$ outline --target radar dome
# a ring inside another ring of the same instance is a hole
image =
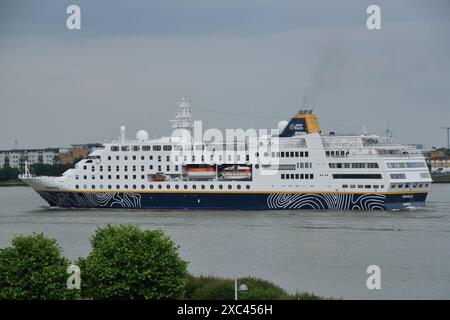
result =
[[[277,126],[277,127],[280,132],[287,126],[288,122],[289,121],[283,120],[279,122]]]
[[[149,139],[149,134],[145,130],[141,130],[137,132],[136,136],[137,140],[141,141],[145,141]]]

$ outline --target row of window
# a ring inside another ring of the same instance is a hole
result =
[[[141,147],[142,146],[133,145],[135,146],[111,146],[110,149],[113,152],[122,151],[126,152],[130,151],[137,152],[142,150],[143,151],[171,151],[173,150],[178,151],[182,151],[184,150],[189,151],[193,151],[194,149],[200,151],[205,150],[205,145],[196,145],[195,148],[191,145],[184,146],[180,145],[145,145]]]
[[[378,163],[329,163],[329,167],[333,169],[336,168],[350,168],[354,169],[356,168],[365,169],[370,168],[368,169],[375,168],[379,168],[379,167]]]
[[[116,174],[114,179],[120,180],[121,176]],[[106,176],[108,180],[111,180],[113,176],[112,175],[108,175]],[[89,179],[95,180],[97,176],[93,175],[89,177],[91,178]],[[122,176],[125,180],[129,179],[129,177],[128,175],[124,175]],[[135,180],[137,179],[137,175],[131,175],[132,179]],[[99,180],[103,180],[104,178],[104,176],[103,175],[99,175]],[[83,179],[84,180],[88,180],[88,176],[84,174]],[[141,179],[143,180],[145,179],[145,175],[140,175]],[[76,174],[75,179],[79,180],[80,179],[78,175],[77,176]]]
[[[429,184],[423,184],[415,183],[413,184],[391,184],[391,188],[393,189],[397,189],[406,188],[406,189],[413,188],[428,188]]]
[[[314,179],[314,175],[312,174],[281,174],[281,179],[292,179],[290,180],[297,179]]]
[[[218,154],[218,162],[223,161],[224,157],[221,153],[219,156]],[[227,154],[227,161],[232,161],[233,157],[230,153],[228,156]],[[241,156],[240,154],[236,154],[236,161],[241,161]],[[157,155],[157,161],[161,163],[162,159],[161,155]],[[195,162],[197,158],[195,157],[197,156],[193,155],[192,154],[191,159],[194,163]],[[245,155],[245,161],[250,161],[250,157],[247,153],[247,155]],[[183,155],[183,160],[187,163],[188,159],[187,155]],[[174,156],[174,162],[178,162],[179,160],[179,156]],[[125,161],[129,160],[129,159],[128,155],[124,155],[123,158]],[[200,158],[203,163],[205,160],[205,156],[203,155],[202,154]],[[166,154],[166,161],[169,162],[170,160],[170,156]],[[134,155],[130,157],[133,160],[137,160],[137,156]],[[214,161],[214,155],[210,155],[210,161]],[[145,156],[141,154],[140,158],[141,160],[145,160]],[[115,160],[119,161],[120,160],[120,156],[115,156]],[[153,155],[150,155],[148,159],[153,161]],[[112,160],[112,156],[108,156],[107,158],[110,162]]]
[[[127,152],[131,151],[136,152],[141,151],[173,151],[171,150],[180,151],[193,151],[194,149],[198,151],[202,151],[206,149],[204,145],[196,145],[195,147],[190,145],[189,146],[173,145],[154,145],[152,146],[148,145],[140,146],[134,145],[136,146],[111,146],[110,149],[112,152],[116,152],[120,151]],[[272,152],[272,157],[308,157],[308,152],[302,152],[304,151],[299,152]],[[233,146],[233,150],[236,150],[235,146]],[[265,153],[265,156],[268,156],[268,153]]]
[[[151,184],[147,186],[143,184],[140,187],[141,190],[149,189],[151,190],[156,189],[160,189],[160,190],[164,188],[162,184],[155,185]],[[208,189],[208,186],[205,185],[198,185],[200,186],[194,185],[190,186],[191,189],[196,190],[197,188],[203,190]],[[189,185],[182,185],[175,184],[173,187],[174,189],[179,190],[182,186],[184,190],[189,189]],[[233,185],[229,185],[225,186],[221,184],[216,187],[222,191],[225,187],[229,190],[233,190]],[[133,189],[135,190],[139,188],[136,184],[130,186],[126,184],[122,186],[125,189]],[[244,187],[241,185],[236,185],[234,189],[240,190]],[[171,184],[166,184],[165,189],[170,190],[172,186]],[[98,187],[96,185],[91,185],[91,190],[95,190]],[[210,190],[214,190],[216,186],[212,184],[209,187]],[[116,190],[120,190],[122,185],[116,185]],[[249,190],[251,188],[250,185],[245,185],[245,189]],[[99,185],[98,188],[103,191],[104,185]],[[112,189],[112,185],[107,185],[107,189],[110,190]],[[75,185],[76,190],[80,189],[80,185]],[[83,185],[83,189],[88,189],[88,185]]]
[[[342,188],[346,189],[350,188],[349,189],[384,189],[384,185],[358,185],[350,184],[352,185],[344,184],[343,183]]]
[[[127,165],[123,166],[123,172],[128,172],[128,166]],[[133,172],[137,172],[137,166],[132,166],[131,168]],[[145,171],[145,167],[146,166],[142,165],[140,167],[140,171],[143,172]],[[171,167],[170,165],[166,165],[166,171],[171,171]],[[115,166],[115,170],[116,172],[120,172],[120,166]],[[174,171],[179,171],[179,167],[180,166],[176,165],[174,167]],[[112,171],[112,166],[107,166],[107,171],[110,172]],[[95,166],[91,166],[91,172],[95,172]],[[99,172],[103,172],[103,166],[99,166]],[[149,165],[149,169],[153,171],[154,166],[153,165]],[[161,165],[158,165],[158,171],[161,171]],[[87,166],[83,166],[83,170],[87,170]]]
[[[292,158],[305,157],[309,157],[309,152],[307,151],[293,151],[287,152],[289,151],[283,152],[283,151],[281,152],[272,152],[272,157],[276,157],[287,158],[291,157]]]
[[[382,179],[382,175],[380,174],[333,174],[333,179]]]
[[[391,179],[395,180],[402,179],[406,179],[406,174],[404,173],[391,173],[390,176]]]
[[[423,162],[392,162],[386,163],[387,167],[390,168],[400,169],[407,168],[422,168],[426,167],[426,166],[425,162],[421,161]]]
[[[333,150],[331,151],[327,151],[325,152],[327,157],[343,157],[348,156],[349,152],[350,151],[340,150]]]

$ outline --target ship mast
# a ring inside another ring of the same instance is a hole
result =
[[[172,123],[172,127],[175,129],[183,130],[187,130],[191,136],[192,138],[193,132],[193,121],[191,115],[191,108],[190,110],[191,103],[186,98],[182,98],[178,105],[179,109],[179,110],[176,114],[174,120],[170,120]]]

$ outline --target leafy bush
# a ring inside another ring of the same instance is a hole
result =
[[[200,300],[230,300],[234,299],[234,280],[228,279],[209,277],[201,277],[197,278],[194,277],[190,279],[188,289],[191,295],[186,297],[187,299]]]
[[[103,228],[97,229],[91,240],[92,251],[87,258],[80,258],[77,264],[81,269],[82,275],[81,288],[83,296],[99,299],[175,299],[184,296],[186,285],[187,263],[178,257],[178,247],[166,236],[159,230],[141,230],[134,226],[113,226],[109,225]]]
[[[67,277],[69,276],[66,272],[69,262],[61,253],[61,249],[55,240],[47,238],[42,234],[34,234],[31,236],[18,236],[12,240],[12,246],[0,250],[0,299],[55,300],[74,298],[77,294],[77,290],[71,290],[67,289]]]

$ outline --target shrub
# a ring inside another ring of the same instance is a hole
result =
[[[234,299],[235,291],[235,286],[234,279],[228,279],[213,277],[207,277],[203,276],[197,277],[189,276],[186,297],[188,299],[200,300],[204,299],[209,300],[218,300],[223,299],[227,300]],[[253,278],[242,278],[238,280],[238,285],[242,284],[246,284],[249,289],[247,292],[239,292],[238,295],[239,299],[258,300],[274,300],[288,295],[284,290],[270,282],[264,280]]]
[[[134,226],[108,226],[97,230],[91,239],[92,251],[87,258],[79,258],[78,265],[81,269],[81,287],[83,296],[99,299],[174,299],[184,296],[186,285],[187,263],[178,257],[178,248],[161,230],[141,230]]]
[[[200,300],[230,300],[234,299],[234,280],[228,279],[209,277],[200,277],[191,279],[191,284],[187,286],[192,290],[191,294],[187,299]]]
[[[55,240],[47,238],[42,234],[34,234],[30,236],[18,236],[12,240],[12,246],[0,250],[0,299],[55,300],[74,298],[77,294],[77,290],[69,290],[67,287],[67,279],[69,275],[66,272],[69,265],[69,261],[61,255],[61,249]]]
[[[189,274],[185,299],[202,300],[233,300],[235,295],[234,288],[235,284],[233,279],[227,279],[209,276],[205,276],[195,277]],[[289,294],[283,289],[268,281],[256,278],[248,277],[244,278],[238,279],[238,285],[242,284],[246,284],[249,290],[245,292],[238,292],[238,298],[242,300],[313,300],[322,299],[321,297],[307,293],[297,293],[293,295]]]

